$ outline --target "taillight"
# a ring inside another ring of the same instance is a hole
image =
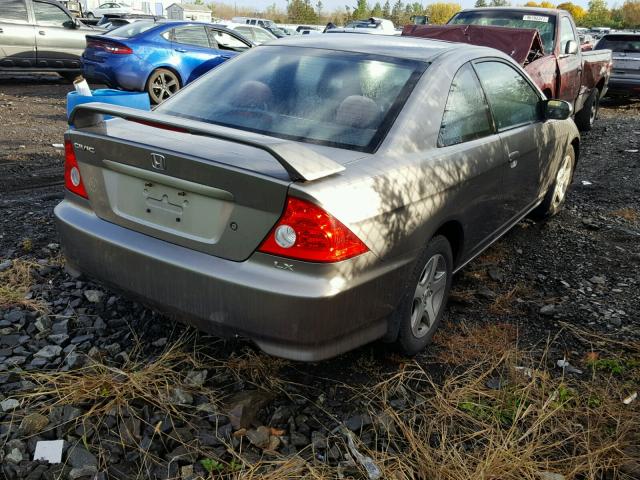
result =
[[[85,198],[88,198],[81,176],[74,149],[71,141],[65,139],[65,169],[64,173],[65,183],[65,187],[70,191]]]
[[[258,251],[279,256],[312,262],[337,262],[368,252],[368,248],[357,236],[338,220],[318,206],[308,201],[288,196],[284,212],[275,226],[260,246]]]
[[[115,54],[131,54],[133,53],[132,49],[125,45],[115,42],[109,41],[91,40],[87,40],[87,48],[91,48],[103,50]]]

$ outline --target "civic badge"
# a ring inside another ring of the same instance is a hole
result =
[[[151,153],[151,164],[154,169],[159,170],[164,170],[166,169],[166,165],[165,158],[163,155],[155,153]]]

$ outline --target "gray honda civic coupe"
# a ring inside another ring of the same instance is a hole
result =
[[[493,49],[425,39],[342,34],[286,38],[244,53],[207,74],[151,112],[97,103],[76,106],[65,136],[65,199],[54,209],[69,271],[82,273],[121,290],[176,319],[221,336],[245,336],[270,354],[303,361],[323,360],[380,338],[395,343],[406,354],[416,354],[429,343],[443,316],[453,275],[528,214],[542,219],[560,211],[578,158],[579,137],[568,102],[547,100],[523,70],[507,56]]]

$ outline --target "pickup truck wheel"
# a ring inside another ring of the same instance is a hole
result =
[[[597,117],[599,106],[599,91],[596,87],[591,93],[580,111],[575,115],[575,122],[580,131],[591,131]]]
[[[575,153],[573,148],[569,147],[557,171],[555,179],[546,194],[541,204],[532,211],[530,216],[537,220],[542,220],[558,213],[561,209],[565,201],[566,195],[572,180],[575,166]]]
[[[180,83],[179,79],[175,73],[167,69],[159,68],[152,72],[147,83],[147,91],[151,99],[154,104],[159,104],[173,95],[180,89]]]
[[[452,251],[449,243],[444,236],[436,236],[429,243],[416,262],[413,273],[407,285],[405,294],[394,315],[398,315],[399,327],[396,343],[402,353],[409,355],[415,355],[424,349],[430,342],[441,321],[447,302],[451,285],[453,260]]]

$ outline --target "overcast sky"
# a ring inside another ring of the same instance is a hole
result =
[[[225,3],[234,3],[240,6],[255,7],[258,9],[263,9],[269,5],[273,4],[274,0],[221,0]],[[331,11],[338,7],[343,7],[346,5],[355,6],[358,0],[322,0],[323,6],[324,4],[323,10]],[[475,3],[475,0],[462,0],[458,2],[465,8],[473,7]],[[572,2],[585,8],[586,8],[589,0],[575,0]],[[275,0],[275,2],[278,7],[284,10],[286,7],[286,0]],[[524,4],[527,0],[521,1],[514,1],[513,4]],[[367,0],[371,5],[375,4],[376,0]],[[312,0],[312,4],[316,4],[317,0]],[[425,5],[430,2],[423,1],[422,4]],[[394,0],[390,0],[390,2],[393,6]],[[384,4],[384,0],[382,0],[380,4]],[[562,3],[563,0],[561,0],[556,3]],[[454,0],[442,0],[445,1],[456,1]],[[403,0],[405,3],[410,0]],[[609,2],[611,7],[613,4]],[[624,2],[622,0],[618,3]]]

